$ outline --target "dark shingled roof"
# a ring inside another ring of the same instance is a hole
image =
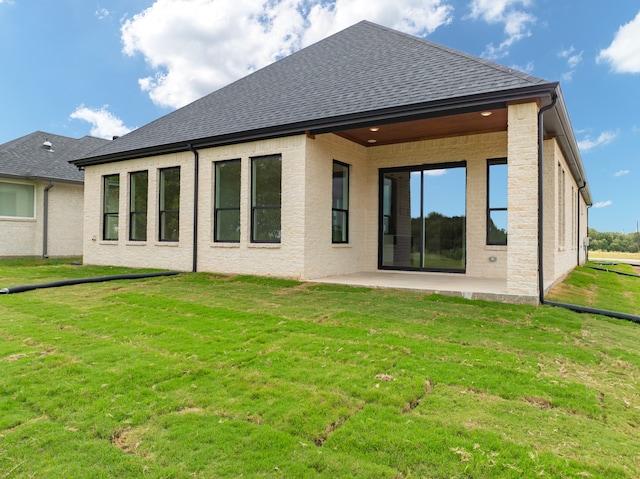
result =
[[[24,179],[34,179],[53,180],[77,183],[83,183],[84,179],[83,172],[68,162],[69,160],[86,155],[109,142],[110,141],[88,136],[78,139],[38,131],[0,145],[0,177],[8,177]],[[49,148],[44,146],[44,141],[49,141],[53,145]]]
[[[122,137],[75,162],[80,166],[187,149],[189,142],[195,146],[207,146],[319,130],[362,122],[383,114],[394,115],[464,104],[470,99],[495,102],[516,99],[516,94],[549,93],[558,85],[503,66],[435,43],[368,22],[363,21],[278,61]]]

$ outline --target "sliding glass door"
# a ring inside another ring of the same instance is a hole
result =
[[[466,259],[466,162],[457,162],[444,164],[384,169],[380,171],[380,201],[379,268],[386,269],[455,272],[465,272]]]

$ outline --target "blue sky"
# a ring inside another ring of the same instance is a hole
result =
[[[601,231],[635,232],[640,218],[640,4],[632,1],[574,0],[331,0],[60,0],[0,0],[0,144],[38,130],[74,137],[91,135],[109,138],[145,124],[271,62],[361,20],[366,19],[517,68],[550,81],[560,81],[595,201],[589,213],[589,225]]]

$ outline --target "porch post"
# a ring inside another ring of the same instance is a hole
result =
[[[508,105],[508,243],[507,266],[507,290],[509,294],[538,297],[537,245],[538,237],[537,225],[538,215],[538,167],[537,163],[538,145],[538,105],[535,101]]]

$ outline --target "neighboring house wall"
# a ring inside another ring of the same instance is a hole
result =
[[[48,233],[47,250],[48,256],[81,256],[83,249],[82,239],[83,231],[83,207],[84,203],[83,194],[83,185],[54,182],[54,187],[49,190],[48,209]],[[40,239],[44,229],[40,228]],[[49,183],[43,183],[42,188],[46,187]],[[40,246],[40,255],[42,248],[42,240]]]
[[[83,186],[67,183],[54,182],[54,187],[49,190],[48,245],[47,250],[48,256],[82,256],[82,242],[81,237],[83,225]],[[0,180],[4,182],[33,185],[35,193],[34,206],[34,216],[30,218],[0,216],[0,257],[19,256],[39,256],[43,254],[44,210],[44,189],[49,186],[49,182],[39,181],[21,181],[5,179]]]
[[[0,257],[7,256],[33,256],[37,254],[36,250],[37,246],[36,239],[37,231],[39,227],[38,220],[41,215],[41,210],[42,188],[36,182],[30,181],[22,181],[3,178],[0,178],[1,182],[9,184],[26,185],[32,185],[34,188],[34,213],[33,217],[0,216]]]

